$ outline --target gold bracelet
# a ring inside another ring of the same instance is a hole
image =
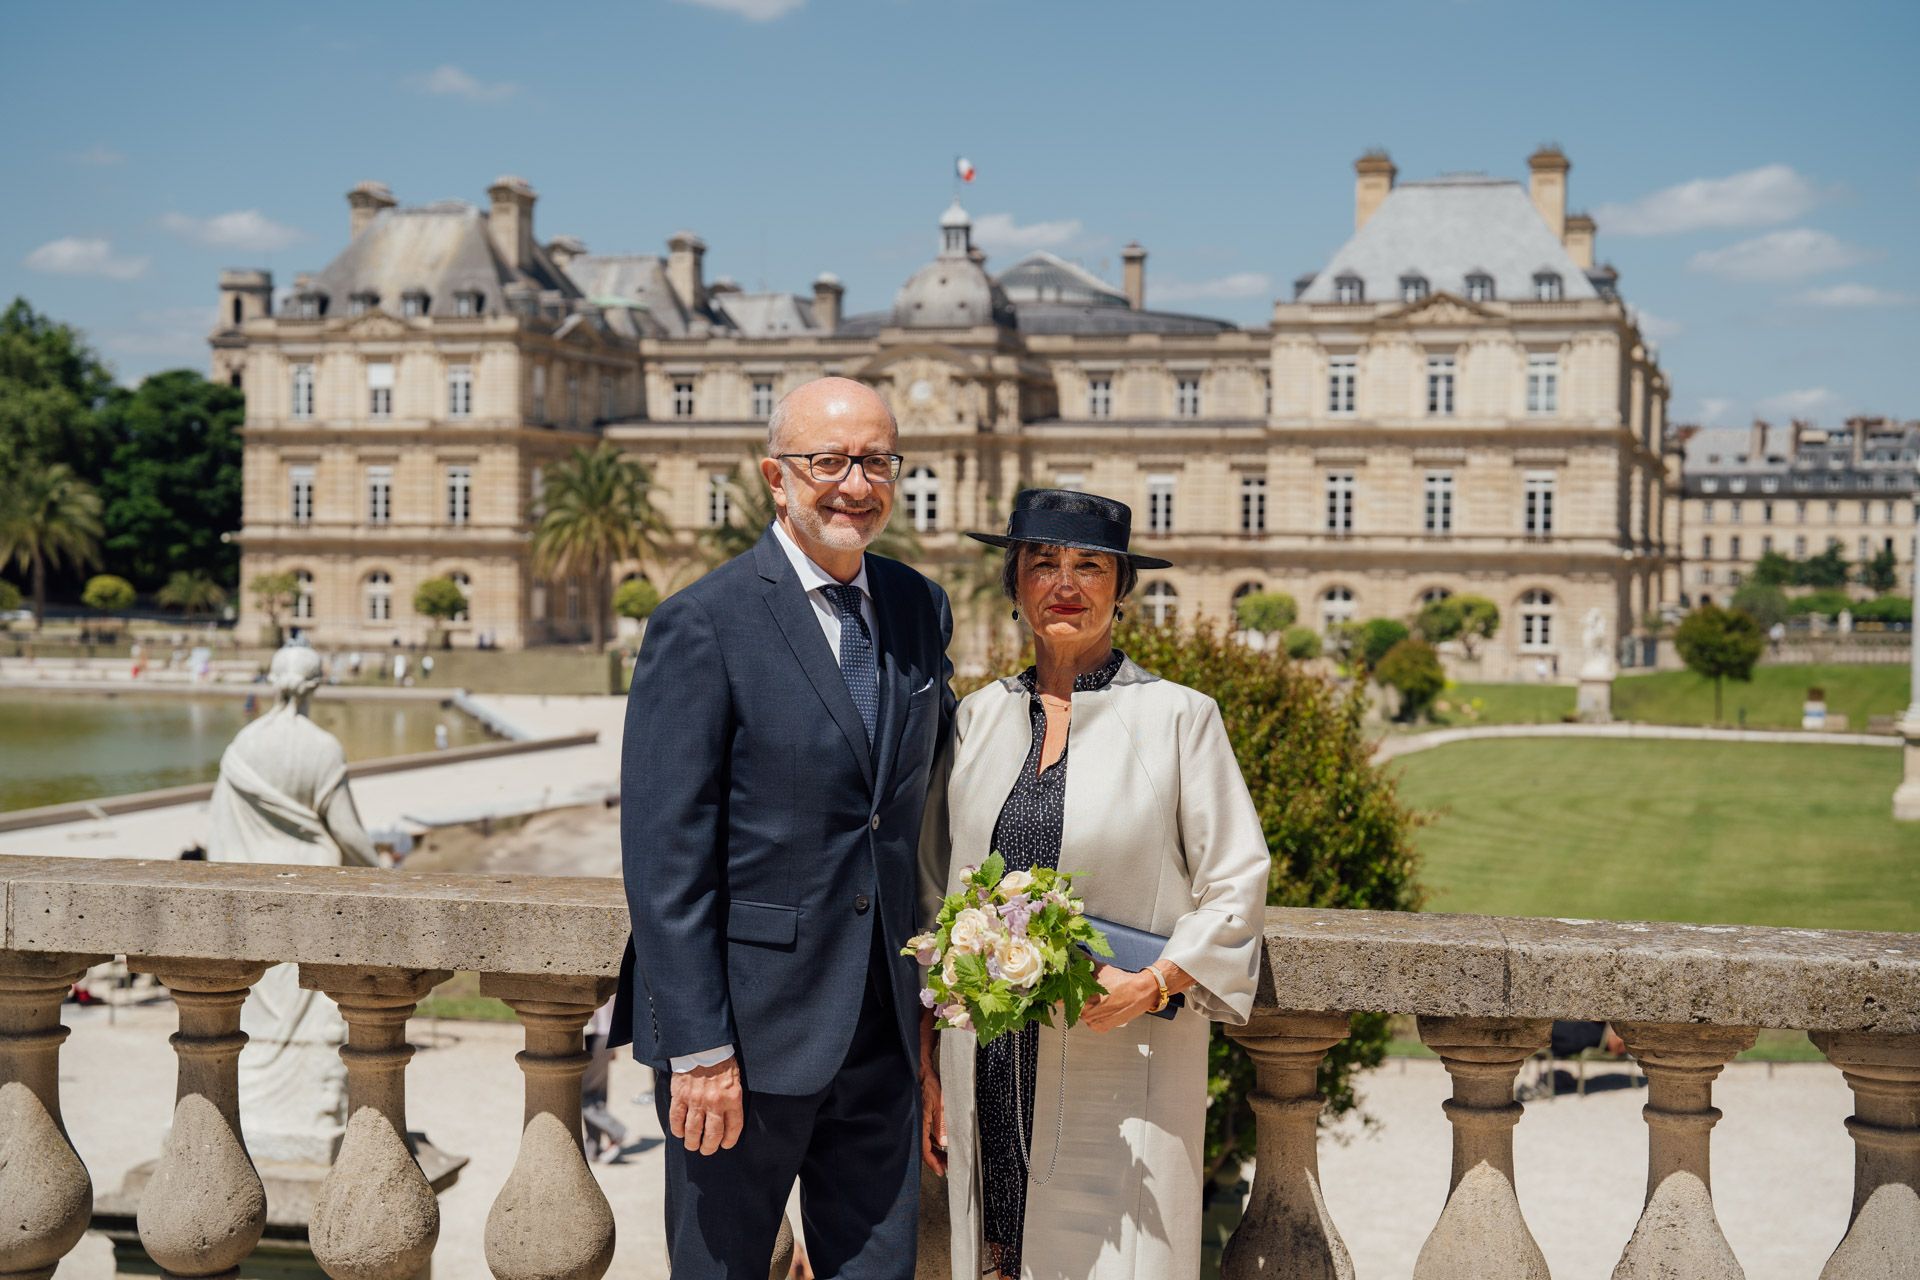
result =
[[[1151,1012],[1158,1013],[1166,1009],[1170,1003],[1171,995],[1166,978],[1158,963],[1157,961],[1147,966],[1147,970],[1153,974],[1159,987],[1159,1002]]]

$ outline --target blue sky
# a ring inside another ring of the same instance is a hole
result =
[[[1678,420],[1738,424],[1752,412],[1829,421],[1860,410],[1920,418],[1920,87],[1920,4],[1560,3],[1556,0],[1351,0],[1345,3],[1070,3],[1063,0],[650,0],[618,5],[468,3],[11,6],[0,61],[1,291],[85,328],[125,378],[204,360],[219,268],[269,265],[280,283],[323,265],[345,242],[347,188],[377,178],[407,204],[451,196],[481,203],[495,174],[520,173],[538,188],[537,235],[577,234],[595,251],[656,251],[682,225],[707,239],[709,274],[801,293],[822,269],[844,278],[849,312],[880,308],[933,247],[957,152],[979,169],[964,197],[996,267],[1044,246],[1117,280],[1121,243],[1148,246],[1150,303],[1259,324],[1295,276],[1322,265],[1352,229],[1352,161],[1369,146],[1389,148],[1403,179],[1469,169],[1524,179],[1526,154],[1551,139],[1572,157],[1571,204],[1598,217],[1600,250],[1660,345]]]

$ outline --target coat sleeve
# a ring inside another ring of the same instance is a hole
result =
[[[943,654],[951,642],[952,614],[946,594],[935,586],[943,646],[941,699],[934,758],[930,771],[918,852],[919,924],[925,929],[937,917],[948,877],[952,844],[948,790],[957,748],[957,700],[952,688],[953,668],[951,659]]]
[[[623,741],[621,833],[623,867],[640,987],[635,996],[650,1002],[657,1031],[656,1054],[662,1059],[738,1044],[726,981],[725,816],[734,715],[728,678],[714,623],[701,604],[683,592],[665,601],[650,619],[631,682]]]
[[[1217,705],[1208,698],[1203,713],[1193,719],[1181,743],[1177,827],[1188,875],[1192,906],[1174,928],[1162,956],[1190,974],[1198,984],[1186,994],[1190,1005],[1209,1019],[1236,1024],[1246,1023],[1252,1009],[1271,863],[1259,817],[1241,773]]]

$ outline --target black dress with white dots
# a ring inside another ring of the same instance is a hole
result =
[[[1038,1045],[1038,1029],[1030,1026],[976,1049],[976,1103],[983,1183],[983,1236],[989,1247],[988,1269],[1016,1277],[1020,1275]],[[1035,670],[1031,667],[1017,677],[1028,693],[1032,736],[1026,759],[997,819],[991,847],[1002,855],[1008,871],[1058,867],[1062,840],[1068,752],[1064,745],[1060,759],[1042,773],[1039,768],[1046,728],[1045,708],[1037,693]],[[1075,678],[1074,693],[1107,689],[1125,660],[1117,649],[1103,666]],[[1017,1111],[1013,1071],[1020,1072]]]

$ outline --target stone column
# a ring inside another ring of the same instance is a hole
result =
[[[1224,1249],[1222,1280],[1252,1280],[1259,1276],[1282,1280],[1353,1280],[1352,1261],[1323,1201],[1317,1166],[1317,1121],[1326,1100],[1317,1090],[1316,1072],[1327,1051],[1349,1035],[1349,1017],[1346,1013],[1256,1012],[1247,1025],[1228,1030],[1256,1064],[1257,1085],[1249,1100],[1257,1121],[1255,1179],[1246,1214]]]
[[[1417,1020],[1422,1041],[1439,1055],[1453,1082],[1453,1096],[1442,1104],[1454,1131],[1449,1198],[1415,1263],[1414,1280],[1548,1280],[1548,1267],[1523,1218],[1515,1189],[1512,1130],[1525,1109],[1513,1096],[1515,1078],[1525,1061],[1548,1043],[1551,1024],[1549,1020],[1422,1016]]]
[[[241,1136],[236,1060],[248,1037],[239,1029],[242,1004],[268,965],[246,961],[128,957],[130,970],[154,973],[170,991],[177,1006],[180,1028],[171,1038],[178,1061],[176,1107],[163,1151],[138,1205],[137,1222],[142,1245],[167,1276],[231,1280],[262,1235],[267,1211],[265,1192]]]
[[[1845,1122],[1855,1144],[1855,1186],[1848,1230],[1821,1273],[1821,1280],[1892,1280],[1911,1275],[1920,1255],[1920,1034],[1814,1033],[1810,1037],[1842,1072],[1855,1097],[1855,1114]]]
[[[581,1077],[590,1061],[582,1046],[583,1024],[613,991],[614,977],[482,974],[481,992],[508,1002],[525,1027],[526,1047],[516,1058],[526,1079],[523,1133],[514,1168],[490,1210],[485,1231],[485,1256],[496,1280],[598,1280],[610,1266],[616,1233],[610,1207],[582,1153]]]
[[[1649,1100],[1642,1111],[1649,1129],[1648,1179],[1644,1210],[1613,1274],[1613,1280],[1662,1280],[1679,1275],[1695,1280],[1743,1280],[1744,1275],[1717,1222],[1710,1189],[1710,1130],[1723,1114],[1711,1104],[1712,1084],[1728,1061],[1755,1042],[1755,1029],[1677,1024],[1627,1023],[1614,1026],[1649,1079]]]
[[[348,1121],[339,1152],[321,1185],[310,1217],[309,1240],[316,1259],[333,1280],[411,1280],[427,1265],[439,1234],[438,1199],[408,1144],[405,1104],[405,1069],[415,1050],[405,1040],[406,1025],[420,998],[449,976],[448,972],[302,964],[299,973],[300,986],[323,992],[337,1004],[349,1028],[347,1042],[339,1051],[347,1070]]]
[[[6,1207],[5,1231],[0,1236],[0,1280],[50,1280],[58,1264],[87,1231],[93,1200],[89,1174],[64,1129],[58,1087],[58,1050],[70,1032],[60,1021],[60,1007],[73,982],[102,957],[72,954],[0,951],[0,1204]]]
[[[1893,796],[1893,816],[1898,821],[1920,821],[1920,626],[1910,627],[1910,703],[1898,727],[1904,741],[1903,754],[1903,777]],[[1920,593],[1920,553],[1913,557],[1911,584],[1916,593]]]

